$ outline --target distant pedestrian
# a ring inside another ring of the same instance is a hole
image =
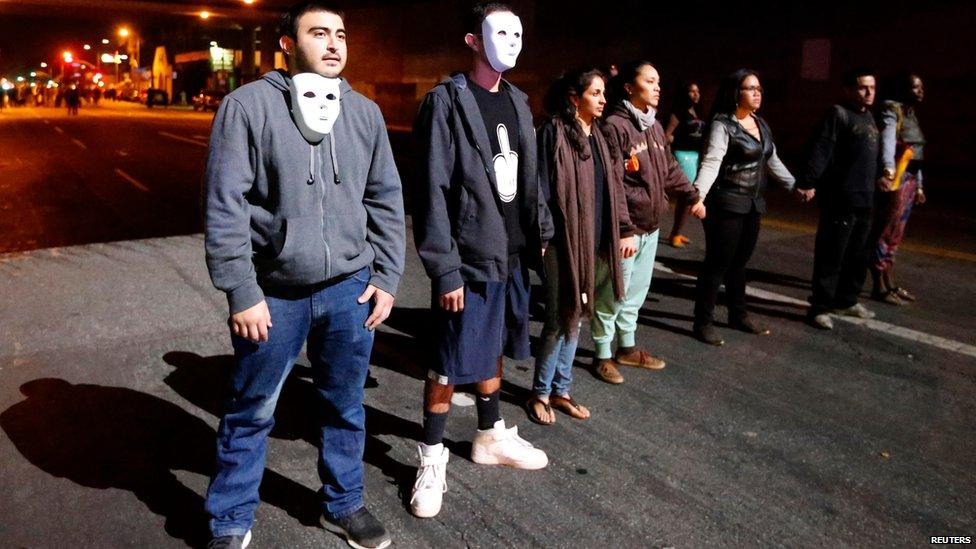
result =
[[[906,226],[914,205],[925,204],[926,198],[923,188],[923,152],[926,141],[917,116],[917,109],[924,99],[924,87],[922,79],[915,73],[905,73],[894,78],[885,93],[890,97],[883,103],[880,118],[882,176],[879,180],[876,199],[874,227],[872,233],[873,249],[868,259],[873,281],[872,298],[891,304],[900,305],[917,300],[913,294],[895,282],[894,271],[895,256],[903,238]]]
[[[250,537],[279,392],[303,347],[312,365],[316,401],[307,418],[318,428],[318,465],[321,524],[330,531],[342,534],[353,547],[383,548],[392,542],[385,528],[364,506],[364,451],[366,439],[364,390],[375,329],[388,317],[406,260],[402,190],[381,110],[340,76],[348,60],[343,12],[328,3],[310,0],[292,6],[282,19],[279,43],[287,59],[289,71],[273,71],[231,93],[223,100],[213,121],[205,179],[205,241],[207,265],[215,286],[227,294],[235,362],[231,375],[230,392],[218,431],[217,466],[206,494],[205,508],[211,516],[212,547],[243,547]]]
[[[619,301],[624,295],[621,259],[633,254],[637,249],[634,228],[630,223],[622,179],[622,156],[602,117],[606,103],[605,90],[606,77],[598,69],[579,69],[560,78],[546,95],[545,108],[552,116],[539,130],[539,179],[542,193],[552,214],[555,231],[544,258],[545,318],[535,363],[533,395],[526,405],[530,418],[537,423],[548,425],[555,422],[554,407],[577,419],[587,419],[591,412],[571,397],[573,367],[582,319],[592,317],[597,258],[602,256],[609,267],[613,295]]]
[[[829,312],[861,318],[871,318],[875,315],[857,301],[864,283],[867,269],[866,262],[876,179],[879,144],[878,130],[871,109],[875,100],[876,80],[872,72],[863,68],[846,71],[842,79],[845,95],[843,103],[834,105],[828,110],[812,141],[805,171],[797,188],[815,191],[820,213],[815,246],[812,286],[808,319],[814,326],[823,329],[834,328]]]
[[[701,119],[698,112],[701,95],[697,82],[690,82],[682,86],[681,91],[675,101],[665,132],[668,137],[673,154],[690,182],[696,179],[704,139],[705,121]],[[689,213],[689,206],[678,199],[675,203],[673,225],[668,240],[673,247],[683,247],[691,242],[682,232]]]
[[[757,72],[747,69],[740,69],[727,76],[720,86],[709,124],[704,158],[694,185],[705,198],[708,214],[703,223],[706,241],[706,254],[698,275],[694,320],[694,335],[703,342],[714,345],[723,345],[724,341],[714,330],[713,317],[720,286],[724,281],[729,323],[733,328],[752,334],[766,335],[771,332],[749,317],[746,307],[746,266],[753,253],[759,235],[761,215],[767,210],[764,196],[769,176],[789,190],[793,189],[796,180],[779,158],[769,126],[757,113],[761,105],[763,90]],[[803,199],[808,200],[812,193],[803,190]]]
[[[548,455],[519,436],[517,426],[506,426],[499,403],[505,355],[516,360],[529,359],[529,266],[537,267],[552,233],[548,209],[539,197],[535,130],[527,96],[501,76],[515,66],[522,47],[522,22],[509,5],[493,2],[477,4],[469,10],[464,41],[471,57],[470,72],[456,72],[433,87],[423,99],[413,129],[418,164],[413,226],[418,253],[431,280],[434,358],[423,387],[423,437],[418,447],[419,465],[409,504],[413,515],[426,518],[439,514],[447,488],[446,471],[450,453],[442,442],[456,384],[473,384],[476,394],[477,429],[471,445],[471,459],[474,463],[535,470],[548,466]]]
[[[72,116],[78,115],[78,111],[80,106],[81,100],[80,92],[78,89],[76,84],[71,84],[69,88],[65,93],[65,102],[69,115]]]

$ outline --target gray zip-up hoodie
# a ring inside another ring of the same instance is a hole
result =
[[[371,284],[394,295],[405,264],[405,227],[401,186],[382,114],[376,104],[353,90],[343,78],[340,89],[341,112],[330,135],[313,147],[302,136],[290,114],[289,75],[280,71],[273,71],[225,96],[216,114],[212,128],[205,176],[204,203],[206,260],[214,286],[227,293],[231,314],[240,312],[264,300],[264,289],[313,284],[349,275],[369,266]]]

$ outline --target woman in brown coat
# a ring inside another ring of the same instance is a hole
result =
[[[546,320],[541,337],[542,345],[536,359],[532,398],[526,403],[530,418],[541,424],[551,424],[556,420],[552,408],[557,408],[578,419],[589,418],[589,411],[574,401],[569,393],[572,380],[572,366],[578,343],[581,319],[592,315],[595,267],[598,255],[605,257],[612,271],[613,289],[618,298],[623,297],[623,284],[620,269],[621,258],[634,255],[635,245],[622,185],[623,167],[620,154],[614,142],[605,135],[600,118],[605,106],[605,76],[597,69],[581,69],[565,75],[552,88],[546,98],[546,109],[552,116],[538,132],[540,188],[553,216],[555,235],[545,253]]]

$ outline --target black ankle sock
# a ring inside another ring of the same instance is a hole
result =
[[[500,418],[499,403],[499,398],[500,390],[487,395],[476,394],[476,404],[478,419],[478,430],[484,430],[491,429]]]
[[[435,445],[442,442],[445,430],[448,413],[435,413],[424,409],[423,432],[424,443],[428,445]]]

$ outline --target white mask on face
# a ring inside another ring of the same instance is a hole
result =
[[[294,75],[291,79],[290,91],[292,104],[292,116],[298,128],[305,139],[311,143],[316,144],[322,141],[325,135],[329,134],[340,113],[340,79],[324,77],[315,73],[302,73]]]
[[[482,23],[482,37],[483,45],[489,63],[494,70],[501,73],[513,68],[522,48],[522,35],[523,31],[520,18],[511,12],[502,11],[489,14]]]

